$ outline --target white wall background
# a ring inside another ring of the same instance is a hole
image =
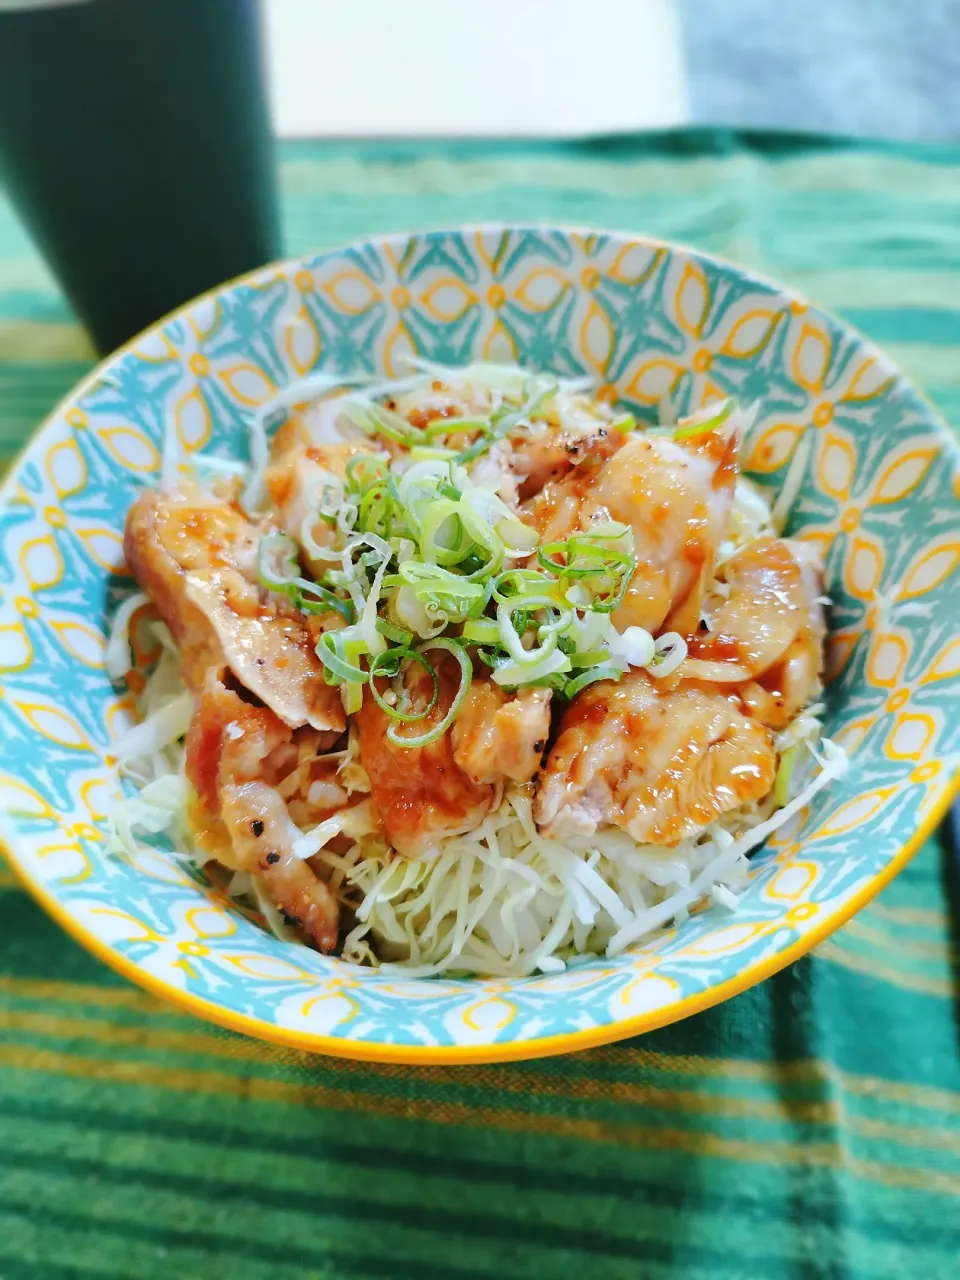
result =
[[[565,135],[668,126],[685,122],[688,112],[675,0],[266,0],[267,50],[275,124],[281,136]]]

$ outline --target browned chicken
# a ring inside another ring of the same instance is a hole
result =
[[[215,818],[219,812],[219,792],[224,783],[241,782],[259,778],[271,780],[282,776],[295,752],[292,746],[293,731],[269,708],[252,704],[220,680],[215,670],[211,668],[199,696],[186,740],[186,771],[197,798],[197,805],[206,810],[205,817]]]
[[[523,783],[532,779],[538,770],[550,728],[550,690],[532,687],[510,696],[490,680],[474,680],[451,731],[455,761],[475,784],[494,784],[505,781]]]
[[[770,731],[742,715],[737,697],[693,682],[685,682],[665,693],[643,671],[630,671],[619,683],[599,682],[582,691],[563,716],[558,738],[546,762],[533,814],[549,835],[591,835],[602,823],[624,828],[636,841],[670,845],[696,833],[723,813],[765,796],[773,785],[777,764]]]
[[[518,496],[521,501],[526,501],[540,493],[548,483],[558,481],[577,468],[596,469],[597,463],[611,457],[622,445],[625,438],[623,434],[598,426],[597,430],[582,434],[552,430],[540,436],[516,437],[512,439],[511,467],[518,477]]]
[[[292,922],[299,925],[321,952],[332,952],[338,943],[339,903],[329,886],[317,876],[307,862],[292,853],[292,843],[299,833],[290,821],[284,802],[275,789],[262,782],[251,781],[242,784],[225,786],[221,792],[223,821],[230,835],[238,866],[261,877],[274,902]]]
[[[146,490],[129,511],[124,543],[127,562],[156,605],[181,649],[184,680],[195,691],[203,687],[207,669],[229,667],[238,680],[292,728],[307,724],[336,736],[346,725],[339,693],[324,682],[322,665],[314,652],[312,630],[303,617],[257,586],[255,570],[256,547],[262,532],[236,506],[207,497],[196,485],[185,484],[169,493]]]
[[[385,736],[392,722],[366,690],[362,707],[354,718],[358,729],[361,760],[369,778],[373,800],[390,843],[403,855],[416,858],[430,852],[443,837],[470,830],[478,826],[496,799],[493,785],[474,783],[455,758],[450,732],[422,747],[405,747],[392,744]],[[409,727],[408,735],[423,734],[447,713],[458,684],[456,663],[445,655],[435,664],[440,683],[440,698],[430,714]],[[433,686],[423,669],[415,665],[405,678],[405,686],[412,700],[429,696]]]
[[[360,453],[370,453],[375,449],[371,443],[363,440],[339,444],[314,444],[302,419],[293,416],[278,432],[272,447],[272,461],[265,473],[266,487],[279,512],[280,522],[285,532],[300,542],[303,523],[308,516],[314,515],[310,530],[312,538],[320,546],[332,545],[337,529],[316,516],[319,497],[330,478],[343,480],[350,458]],[[329,564],[314,562],[305,552],[304,560],[314,572],[321,572]]]
[[[532,518],[545,541],[565,539],[575,532],[612,519],[631,526],[638,566],[612,621],[620,631],[634,624],[654,634],[669,629],[691,636],[697,629],[704,592],[711,578],[716,553],[729,513],[736,477],[736,437],[713,432],[681,446],[671,440],[633,436],[599,468],[579,467],[564,480],[547,485],[532,507]]]
[[[292,841],[298,834],[275,783],[294,765],[297,755],[293,731],[267,707],[252,705],[222,683],[209,671],[186,741],[186,772],[197,796],[189,816],[197,841],[225,865],[260,877],[277,907],[299,924],[322,952],[335,949],[340,907],[334,894],[310,865],[292,853]]]
[[[681,675],[725,685],[738,685],[744,703],[754,717],[770,727],[781,728],[820,692],[826,624],[820,601],[822,590],[822,569],[814,549],[805,543],[767,537],[748,546],[726,563],[723,572],[730,593],[716,611],[710,632],[691,641]]]

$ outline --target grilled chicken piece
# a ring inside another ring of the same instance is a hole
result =
[[[296,763],[298,753],[293,731],[267,707],[251,705],[221,683],[212,669],[208,674],[186,741],[186,771],[197,797],[190,814],[196,839],[225,865],[260,877],[277,907],[298,923],[322,952],[335,949],[340,907],[334,894],[308,863],[293,856],[290,845],[298,833],[276,784]]]
[[[312,631],[306,620],[278,598],[261,591],[255,577],[256,548],[262,531],[234,506],[207,498],[196,485],[186,484],[168,493],[150,490],[143,493],[128,514],[124,546],[127,561],[143,588],[152,597],[180,647],[185,682],[196,692],[203,686],[207,669],[229,667],[236,678],[292,728],[307,724],[335,735],[344,730],[344,716],[338,692],[324,682],[322,666],[314,651]]]
[[[755,718],[770,727],[781,728],[818,695],[822,687],[823,651],[826,623],[820,599],[823,590],[822,567],[813,548],[801,542],[766,537],[748,546],[729,560],[723,570],[730,593],[715,612],[711,631],[692,640],[679,676],[737,686],[744,704]]]
[[[202,687],[207,669],[225,665],[224,655],[215,633],[207,618],[185,595],[185,570],[176,558],[165,549],[160,539],[160,530],[166,527],[167,501],[157,490],[145,490],[131,508],[126,519],[124,543],[125,560],[138,582],[153,600],[179,647],[183,676],[187,685],[195,691]],[[202,505],[201,494],[192,486],[186,487],[175,496],[186,504],[192,499]],[[216,509],[209,502],[203,509],[212,516]]]
[[[354,718],[358,729],[361,761],[369,778],[372,796],[388,840],[399,853],[414,858],[428,854],[443,837],[475,829],[493,805],[497,796],[493,785],[475,783],[456,760],[451,732],[422,747],[406,747],[392,744],[385,735],[392,722],[366,690],[361,709]],[[410,737],[424,733],[447,713],[458,685],[457,663],[443,654],[435,666],[440,683],[439,699],[433,711],[407,728]],[[433,685],[425,671],[415,664],[404,679],[409,698],[428,700]]]
[[[601,824],[623,827],[637,842],[672,845],[696,833],[725,812],[764,797],[773,785],[777,764],[770,731],[746,718],[739,709],[739,699],[707,686],[685,681],[666,694],[642,671],[630,671],[619,683],[599,682],[579,693],[564,715],[557,740],[545,764],[533,816],[549,835],[591,835]]]
[[[293,732],[270,708],[251,704],[221,682],[215,670],[210,669],[186,737],[186,773],[200,803],[214,816],[219,812],[219,790],[225,783],[244,782],[256,779],[277,780],[296,759],[296,749],[292,746]]]
[[[622,602],[612,616],[619,631],[634,624],[654,634],[667,629],[691,636],[697,629],[704,592],[712,576],[715,556],[730,511],[736,478],[736,437],[713,431],[682,446],[671,440],[634,435],[598,469],[577,468],[565,480],[547,485],[532,507],[533,520],[545,542],[561,539],[611,519],[632,526],[638,565]]]
[[[742,700],[754,717],[772,728],[783,728],[822,691],[826,621],[821,601],[824,588],[822,565],[814,548],[803,542],[785,540],[784,545],[800,569],[800,586],[794,598],[799,607],[800,623],[790,644],[778,659],[740,689]]]
[[[455,761],[475,784],[493,784],[507,780],[518,783],[530,781],[539,769],[550,726],[550,690],[538,688],[524,690],[509,696],[493,681],[474,680],[451,731]]]
[[[260,877],[274,902],[292,922],[299,925],[320,951],[328,953],[335,949],[338,937],[339,903],[328,885],[317,876],[309,864],[291,852],[292,843],[299,833],[290,820],[283,800],[275,789],[262,782],[253,781],[224,786],[221,792],[222,818],[230,837],[239,867]]]
[[[693,638],[688,647],[689,658],[684,668],[684,675],[724,683],[735,683],[763,673],[783,656],[818,607],[809,596],[803,573],[790,545],[780,538],[763,538],[751,544],[733,556],[722,569],[730,593],[715,612],[710,632]]]
[[[597,429],[586,433],[577,433],[555,429],[538,436],[512,437],[511,466],[518,478],[518,498],[525,501],[540,493],[549,482],[556,482],[583,465],[595,469],[597,463],[611,457],[624,444],[625,436],[598,425]]]
[[[319,499],[326,484],[345,477],[347,463],[357,454],[375,452],[372,444],[365,440],[342,443],[316,444],[312,442],[308,429],[301,419],[294,417],[284,424],[274,441],[273,459],[264,476],[267,490],[279,511],[280,521],[284,530],[300,544],[303,523],[311,515],[315,516],[309,532],[319,546],[333,545],[337,529],[316,516]],[[315,574],[329,567],[329,562],[316,561],[304,552],[304,560]]]

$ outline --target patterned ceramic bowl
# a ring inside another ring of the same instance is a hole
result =
[[[583,1048],[651,1028],[728,998],[801,955],[871,899],[930,833],[949,803],[960,744],[960,474],[955,446],[931,408],[887,361],[855,334],[788,293],[732,266],[686,250],[627,236],[516,227],[486,227],[381,240],[263,269],[185,307],[116,354],[83,382],[42,427],[7,481],[0,519],[0,736],[0,778],[12,861],[27,886],[72,935],[124,974],[213,1022],[304,1049],[392,1061],[451,1062],[529,1057]],[[688,410],[721,392],[763,401],[763,426],[752,435],[745,466],[769,484],[781,479],[800,438],[812,441],[806,479],[794,506],[793,532],[823,547],[833,600],[827,730],[852,756],[852,768],[754,858],[752,879],[735,916],[713,909],[614,960],[599,959],[564,974],[509,980],[397,980],[279,942],[236,911],[202,876],[163,848],[134,865],[104,855],[104,819],[118,787],[109,748],[130,713],[124,691],[113,687],[102,665],[108,619],[132,588],[122,562],[122,519],[140,484],[156,475],[168,423],[186,448],[242,454],[250,410],[292,380],[322,366],[400,375],[403,354],[414,351],[449,364],[500,357],[563,374],[594,374],[606,394],[650,414],[666,389]]]

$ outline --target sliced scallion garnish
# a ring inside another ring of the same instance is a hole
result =
[[[701,414],[680,419],[672,437],[679,442],[716,430],[720,426],[730,417],[737,407],[737,403],[734,399],[730,398],[720,403],[719,409],[712,406],[706,418]]]
[[[572,699],[580,692],[589,685],[604,680],[618,681],[622,674],[620,669],[612,665],[597,665],[586,670],[564,685],[563,690],[564,695],[568,700]]]
[[[298,547],[294,539],[287,534],[277,531],[272,531],[264,535],[260,540],[257,550],[257,573],[260,584],[270,590],[286,593],[290,587],[299,578]]]
[[[348,656],[342,631],[324,632],[315,646],[315,650],[320,661],[335,680],[361,684],[365,684],[368,679],[368,673]]]
[[[369,673],[370,691],[377,704],[389,718],[400,722],[411,723],[424,719],[433,709],[439,697],[439,680],[435,668],[420,651],[404,646],[389,650],[377,656],[371,664]],[[422,709],[412,712],[403,711],[399,704],[406,695],[402,678],[402,664],[409,660],[420,665],[432,681],[432,691],[429,701]],[[389,692],[393,700],[389,700],[377,689],[375,681],[377,676],[387,676],[393,678],[393,684]]]
[[[391,623],[387,619],[379,618],[376,624],[377,630],[388,639],[401,646],[409,646],[416,640],[413,632]]]
[[[343,600],[332,591],[317,583],[298,577],[291,586],[290,591],[291,601],[305,613],[321,615],[333,610],[351,624],[355,619],[355,611],[351,602]]]
[[[422,643],[415,652],[422,656],[424,652],[438,650],[446,652],[455,658],[459,667],[459,685],[446,714],[438,723],[422,734],[411,736],[398,734],[396,725],[389,726],[386,736],[391,743],[409,748],[425,746],[440,738],[454,722],[469,689],[472,677],[472,664],[463,647],[452,640],[444,638],[438,638]]]
[[[781,807],[786,805],[790,797],[790,784],[799,748],[795,745],[782,752],[774,783],[774,794],[777,805]]]

